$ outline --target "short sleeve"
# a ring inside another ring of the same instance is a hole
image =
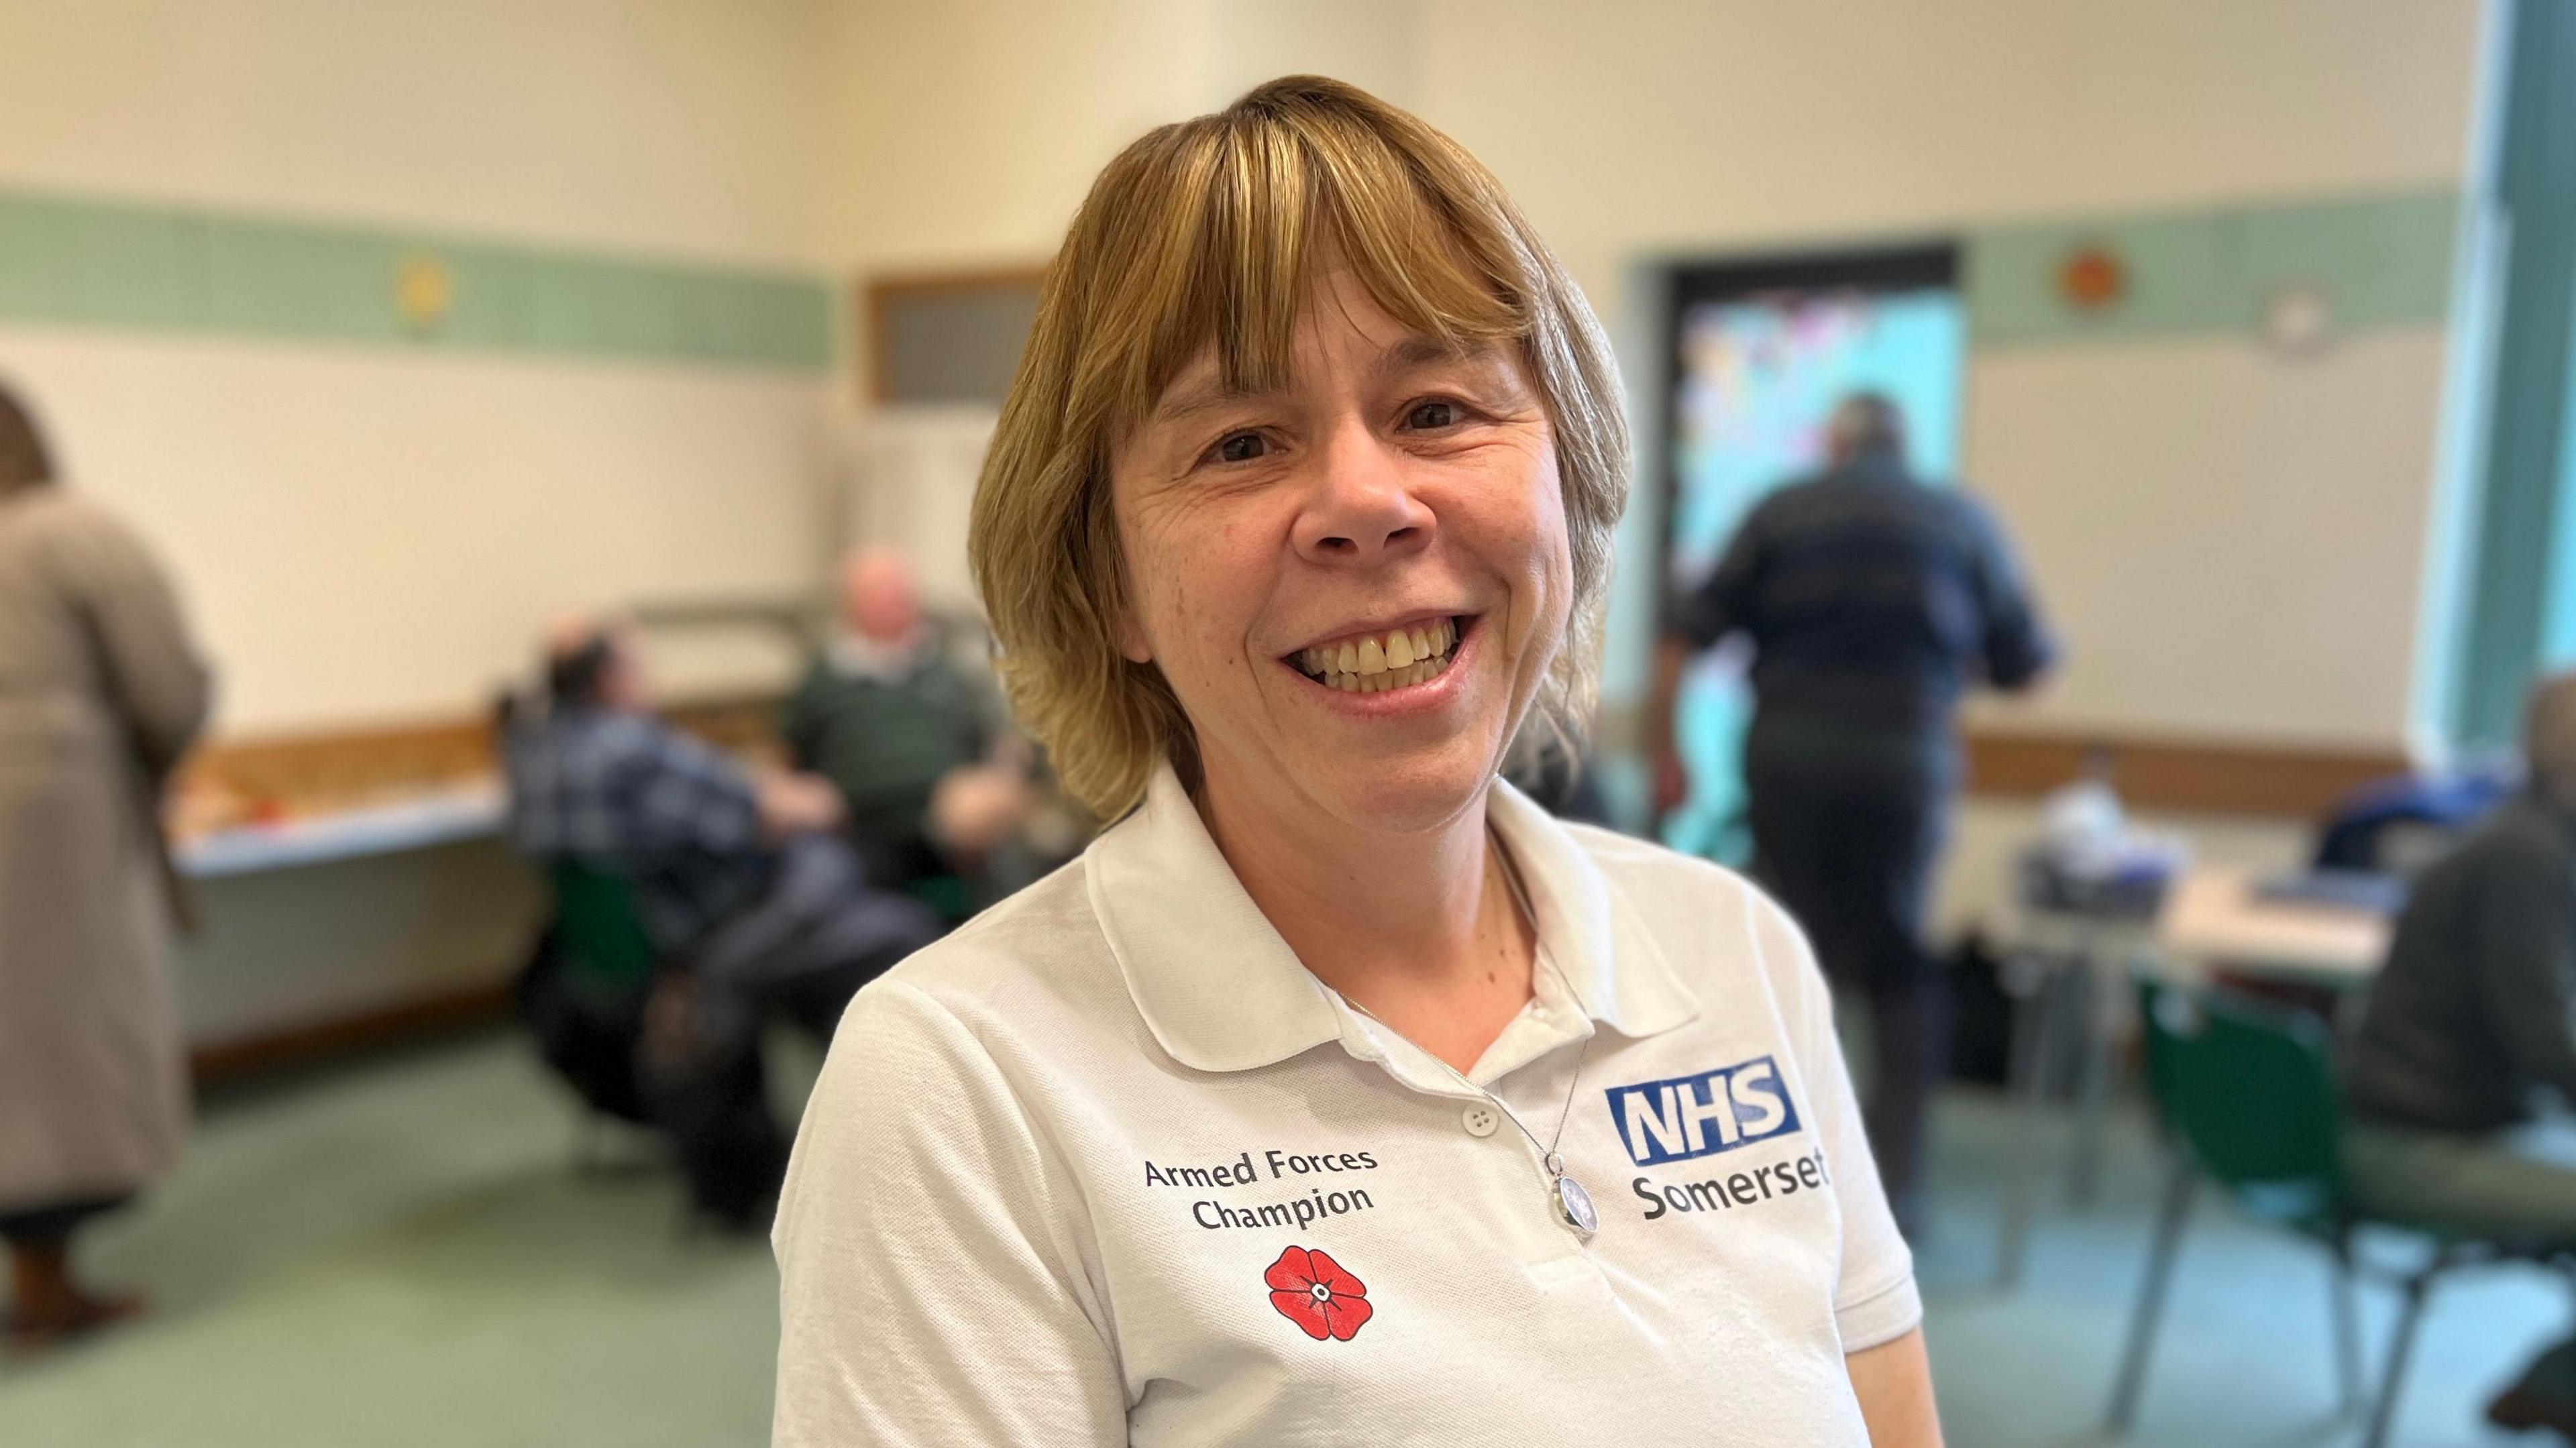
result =
[[[1834,1308],[1844,1352],[1850,1355],[1894,1340],[1921,1325],[1922,1307],[1910,1251],[1896,1225],[1865,1136],[1856,1097],[1833,1024],[1831,997],[1804,934],[1777,903],[1756,895],[1755,928],[1762,957],[1793,1011],[1790,1023],[1839,1208],[1843,1237]]]
[[[2058,649],[2041,616],[2031,588],[2001,524],[1989,510],[1962,494],[1959,499],[1968,509],[1975,537],[1977,587],[1982,617],[1980,647],[1988,680],[2007,691],[2027,687],[2054,665]]]
[[[882,1445],[1113,1445],[1127,1442],[1125,1394],[1103,1311],[1080,1264],[1081,1206],[1067,1174],[1043,1147],[991,1056],[954,1015],[918,989],[888,979],[857,996],[805,1113],[773,1237],[781,1275],[781,1338],[773,1439],[778,1448],[851,1448]]]

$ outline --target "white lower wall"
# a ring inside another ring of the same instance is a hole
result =
[[[324,865],[202,881],[194,887],[202,929],[174,952],[183,1019],[192,1046],[219,1045],[439,998],[510,980],[540,922],[544,891],[534,871],[494,839]]]
[[[2433,511],[2446,334],[2434,326],[2349,335],[2311,356],[2279,356],[2245,335],[1983,349],[1971,359],[1966,476],[2005,518],[2069,652],[2061,673],[2034,702],[1983,715],[2011,728],[2097,728],[2125,735],[2235,738],[2399,748],[2407,739],[2428,523]]]
[[[40,410],[67,477],[125,512],[170,560],[221,669],[219,731],[233,733],[451,715],[478,707],[489,686],[525,666],[542,621],[561,610],[635,601],[805,588],[819,583],[830,547],[825,382],[810,374],[361,348],[14,326],[0,328],[0,374]],[[679,667],[681,686],[779,668],[768,652],[694,649]]]

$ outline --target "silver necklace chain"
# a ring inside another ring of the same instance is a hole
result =
[[[1598,1224],[1588,1192],[1567,1172],[1558,1149],[1571,1114],[1571,1106],[1592,1038],[1587,1034],[1578,1051],[1552,1140],[1543,1144],[1516,1113],[1499,1096],[1429,1050],[1415,1046],[1461,1084],[1500,1111],[1540,1153],[1560,1219],[1588,1239]],[[1494,842],[1506,884],[1521,918],[1529,925],[1533,941],[1533,994],[1538,963],[1538,926],[1535,913],[1507,851]],[[1338,991],[1334,992],[1346,1005],[1395,1035],[1403,1036],[1366,1007]]]
[[[1543,1165],[1553,1180],[1566,1174],[1557,1148],[1570,1116],[1571,1105],[1591,1040],[1588,1036],[1580,1047],[1552,1140],[1544,1144],[1500,1097],[1427,1049],[1415,1047],[1464,1085],[1492,1104],[1540,1151]],[[1362,1004],[1343,996],[1344,1003],[1392,1033],[1393,1028]]]

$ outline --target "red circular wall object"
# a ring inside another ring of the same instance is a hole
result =
[[[2079,311],[2098,312],[2114,306],[2124,298],[2128,287],[2127,269],[2117,254],[2102,245],[2087,245],[2071,253],[2060,266],[2057,278],[2059,295],[2066,304]]]

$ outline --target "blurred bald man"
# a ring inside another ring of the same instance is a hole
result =
[[[2354,1120],[2345,1145],[2353,1188],[2378,1211],[2533,1248],[2576,1249],[2576,992],[2576,671],[2545,678],[2532,690],[2524,719],[2528,786],[2416,882],[2345,1064],[2345,1091]],[[2513,1428],[2548,1427],[2576,1441],[2576,1341],[2544,1353],[2488,1411],[2493,1422]]]
[[[1020,771],[1003,758],[1011,741],[997,726],[998,707],[991,694],[951,663],[924,617],[916,574],[904,557],[885,549],[863,549],[846,558],[840,574],[838,629],[786,706],[780,729],[795,764],[833,782],[846,806],[846,833],[880,888],[917,891],[934,878],[970,873],[989,849],[1018,824],[1028,805]],[[950,909],[962,911],[963,902],[943,901]]]

